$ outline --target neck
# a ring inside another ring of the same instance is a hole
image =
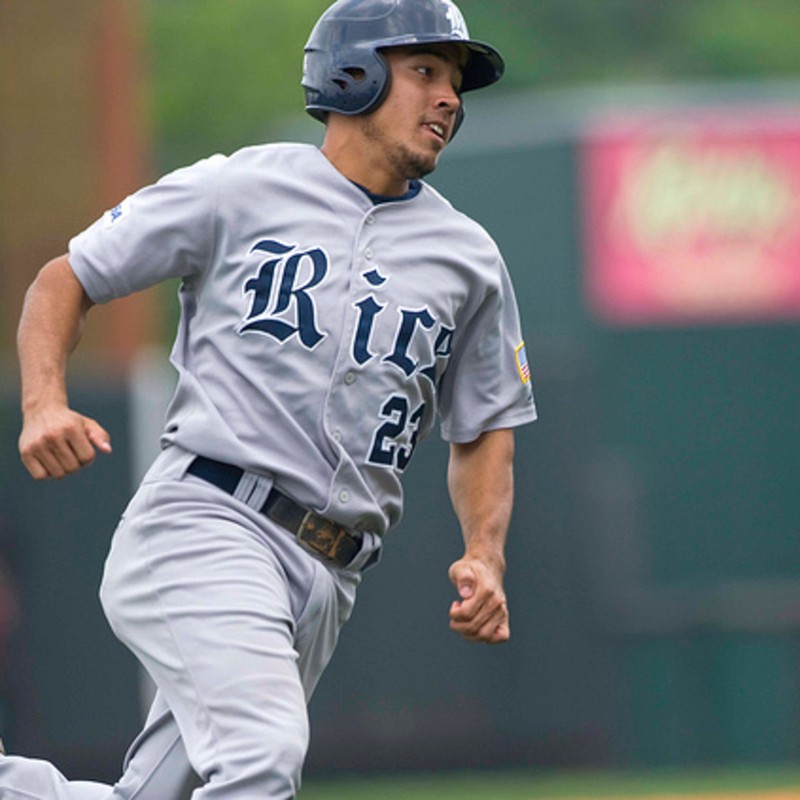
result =
[[[355,137],[332,131],[329,126],[321,151],[333,166],[348,179],[362,186],[374,194],[388,197],[403,196],[409,189],[409,180],[393,171],[385,159],[374,153]]]

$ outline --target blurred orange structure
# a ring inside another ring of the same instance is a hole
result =
[[[92,222],[99,215],[150,178],[149,133],[143,52],[142,3],[128,0],[75,0],[67,5],[43,7],[40,3],[0,3],[0,278],[3,290],[0,294],[0,350],[10,352],[25,290],[42,264],[65,251],[70,238]],[[157,317],[157,295],[149,292],[92,312],[80,358],[123,375],[141,344],[153,338]]]

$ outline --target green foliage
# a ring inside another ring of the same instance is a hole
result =
[[[800,72],[800,52],[796,44],[800,21],[800,3],[795,0],[491,0],[460,0],[474,36],[496,45],[508,60],[505,87],[561,87],[578,83],[712,79],[728,80],[792,75]],[[329,0],[151,0],[148,6],[148,40],[151,46],[154,112],[161,165],[172,167],[216,151],[230,151],[241,145],[266,140],[285,118],[302,110],[302,44]]]
[[[327,0],[153,0],[148,7],[148,37],[153,85],[154,110],[160,160],[171,167],[205,156],[212,152],[228,152],[243,145],[263,141],[265,132],[274,123],[302,107],[302,47],[315,20],[328,4]]]
[[[490,5],[481,0],[461,0],[460,4],[474,31],[493,37],[509,55],[509,83],[548,86],[590,82],[695,79],[739,79],[790,74],[800,72],[796,35],[800,21],[800,4],[793,0],[495,0]]]
[[[690,43],[703,59],[702,67],[709,75],[720,78],[742,78],[797,75],[800,70],[800,53],[796,45],[797,33],[800,29],[800,4],[794,0],[727,0],[723,3],[717,2],[688,3],[685,14],[675,23],[676,38]]]

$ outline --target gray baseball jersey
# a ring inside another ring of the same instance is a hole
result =
[[[400,201],[377,203],[347,179],[312,145],[282,144],[245,148],[229,157],[216,156],[175,172],[127,199],[70,242],[70,263],[92,301],[101,303],[171,278],[180,278],[181,322],[171,357],[180,379],[167,416],[163,442],[250,470],[275,475],[276,484],[299,502],[348,527],[382,534],[401,519],[401,474],[439,414],[444,439],[467,443],[486,430],[517,426],[535,419],[530,373],[521,336],[516,303],[506,267],[491,237],[426,183]]]

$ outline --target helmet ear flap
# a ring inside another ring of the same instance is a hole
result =
[[[391,81],[389,64],[380,52],[371,48],[340,48],[334,53],[311,50],[306,52],[303,83],[305,90],[307,111],[318,119],[325,120],[328,111],[350,116],[367,113],[377,108],[387,95]]]

